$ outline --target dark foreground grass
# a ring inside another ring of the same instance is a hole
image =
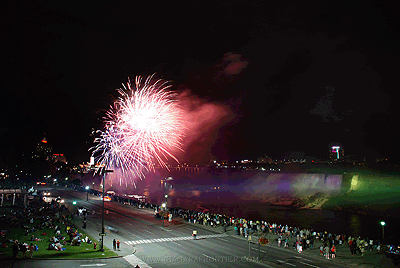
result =
[[[55,229],[45,228],[33,232],[26,235],[24,229],[14,228],[10,227],[6,228],[6,224],[3,223],[1,229],[9,230],[6,236],[1,239],[1,244],[8,239],[13,240],[17,240],[20,242],[25,242],[30,245],[30,243],[38,246],[39,250],[33,252],[33,258],[50,259],[82,259],[95,258],[114,257],[119,255],[105,247],[104,248],[104,252],[100,251],[100,242],[84,232],[81,228],[73,228],[78,230],[78,233],[82,234],[82,238],[86,238],[87,235],[93,242],[91,244],[83,243],[79,246],[72,246],[69,240],[69,238],[65,230],[69,223],[57,223],[57,225],[61,227],[61,235],[66,239],[60,242],[65,250],[61,251],[51,250],[47,249],[50,243],[50,238],[55,236]],[[12,258],[12,249],[13,243],[9,242],[6,242],[7,248],[0,247],[0,251],[2,252],[1,258]],[[32,235],[42,241],[30,241]],[[24,258],[20,251],[17,256],[19,258]],[[33,225],[35,226],[41,221],[35,220]],[[97,248],[94,250],[94,243],[97,243]],[[29,258],[29,252],[26,253],[26,258]],[[4,214],[4,210],[1,210],[2,214]]]

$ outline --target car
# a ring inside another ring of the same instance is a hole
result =
[[[109,202],[111,201],[111,197],[107,196],[104,196],[104,201]],[[102,199],[101,195],[100,197],[100,201]]]
[[[105,224],[105,229],[115,233],[119,233],[119,230],[113,227],[106,225]]]

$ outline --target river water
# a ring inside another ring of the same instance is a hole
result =
[[[365,215],[337,210],[337,211],[318,209],[297,209],[286,206],[276,206],[254,201],[241,200],[236,198],[230,202],[219,199],[203,199],[199,197],[187,198],[176,197],[169,197],[168,202],[170,206],[177,206],[191,210],[204,211],[240,218],[241,217],[251,220],[264,220],[270,223],[274,223],[303,228],[312,229],[319,232],[327,231],[337,234],[341,233],[353,236],[360,236],[363,238],[382,239],[382,230],[385,238],[389,237],[395,233],[400,226],[400,218],[380,217],[369,215]],[[386,223],[384,231],[380,223],[382,220]]]

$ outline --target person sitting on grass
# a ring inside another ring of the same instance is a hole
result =
[[[49,243],[47,250],[48,249],[49,250],[53,250],[55,247],[54,243]]]
[[[78,236],[74,238],[72,242],[72,245],[75,246],[80,246],[81,242],[80,238]]]
[[[55,244],[55,248],[57,251],[61,251],[62,249],[62,244],[58,242],[58,243]]]
[[[1,236],[4,238],[8,232],[8,230],[1,230]]]

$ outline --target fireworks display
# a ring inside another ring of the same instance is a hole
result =
[[[184,113],[177,100],[177,93],[168,90],[171,86],[169,82],[161,79],[155,79],[153,74],[145,79],[140,76],[136,77],[134,86],[128,79],[128,83],[118,90],[120,96],[114,103],[107,112],[103,121],[105,125],[103,130],[98,130],[95,140],[95,146],[91,149],[97,163],[101,165],[103,169],[119,169],[124,173],[129,172],[142,178],[144,171],[154,170],[155,166],[167,167],[166,161],[171,158],[178,162],[178,160],[172,153],[177,150],[182,150],[181,142],[185,132],[184,123]]]

